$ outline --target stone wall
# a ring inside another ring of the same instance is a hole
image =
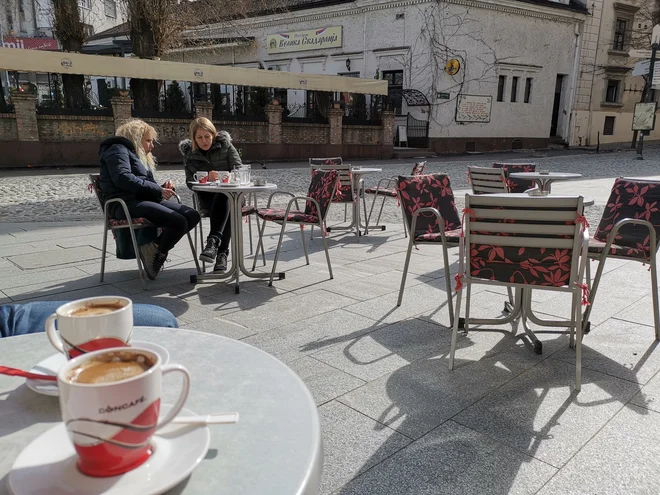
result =
[[[234,143],[268,143],[269,124],[266,122],[251,122],[229,121],[213,122],[218,131],[225,131],[230,134]]]
[[[330,124],[320,124],[290,123],[286,122],[282,124],[282,142],[285,143],[308,144],[325,144],[329,143]]]
[[[10,113],[0,113],[0,141],[6,141],[17,140],[17,131],[16,120],[14,114]]]
[[[103,116],[82,116],[60,115],[38,115],[37,118],[39,133],[39,140],[50,142],[94,142],[99,143],[108,137],[114,135],[114,122],[113,117]]]
[[[351,126],[343,126],[343,135],[342,140],[343,144],[360,144],[369,145],[382,144],[383,128],[380,126],[369,126],[353,125]]]

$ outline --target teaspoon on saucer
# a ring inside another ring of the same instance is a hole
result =
[[[230,424],[237,423],[239,419],[239,413],[234,412],[232,413],[219,413],[206,415],[190,416],[179,416],[174,418],[171,423],[174,424],[192,424],[199,425],[222,424]]]

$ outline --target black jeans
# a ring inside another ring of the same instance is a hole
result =
[[[181,204],[175,201],[164,200],[159,202],[149,201],[143,201],[127,202],[128,210],[133,218],[140,217],[146,218],[156,226],[162,229],[162,233],[158,240],[159,250],[162,254],[167,254],[186,233],[193,229],[200,222],[200,216],[198,212],[192,208]],[[123,212],[119,209],[120,219],[124,217]]]
[[[226,252],[229,248],[231,237],[231,221],[229,217],[230,211],[229,198],[224,194],[220,193],[198,192],[198,196],[202,209],[209,211],[210,217],[210,231],[209,235],[213,235],[220,238],[219,252]]]

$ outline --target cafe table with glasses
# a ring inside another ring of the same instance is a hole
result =
[[[318,493],[323,461],[321,433],[316,404],[308,389],[293,371],[271,355],[242,342],[212,334],[180,329],[135,326],[133,344],[139,348],[160,347],[159,354],[171,364],[185,366],[190,376],[190,391],[181,414],[188,416],[235,412],[239,414],[238,423],[201,425],[171,424],[158,431],[152,440],[154,451],[145,463],[122,475],[101,478],[82,475],[76,467],[78,457],[62,423],[57,386],[46,393],[29,387],[25,378],[0,374],[1,413],[0,430],[0,494],[87,495],[148,495],[157,493],[203,495],[237,494],[310,495]],[[0,339],[0,353],[3,365],[37,373],[48,373],[53,361],[60,360],[59,367],[65,365],[67,359],[53,348],[44,332]],[[182,380],[174,374],[162,374],[161,416],[179,397]]]

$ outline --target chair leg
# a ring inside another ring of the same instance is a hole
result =
[[[453,328],[452,332],[450,352],[449,361],[449,370],[453,370],[454,368],[455,353],[456,349],[459,319],[461,302],[463,289],[462,288],[457,291],[457,295],[455,308]]]
[[[588,301],[589,303],[586,308],[582,316],[583,326],[589,321],[589,317],[592,310],[595,298],[600,282],[604,268],[607,256],[603,255],[599,260],[598,266],[589,295]]]
[[[400,306],[402,302],[403,294],[405,288],[405,284],[411,255],[413,244],[413,239],[411,236],[409,243],[406,255],[402,277],[400,288],[399,296],[398,297],[397,306]]]
[[[345,208],[344,219],[344,223],[347,222],[347,203],[345,203]]]
[[[259,235],[259,240],[258,242],[256,251],[254,255],[255,261],[256,264],[256,258],[258,258],[259,254],[259,245],[260,247],[259,241],[261,241],[261,227],[260,220],[258,215],[255,215],[255,220],[256,224],[257,232]],[[263,248],[263,244],[261,244],[261,250],[263,262],[263,266],[267,265],[266,264],[265,252]],[[265,224],[265,219],[264,222]]]
[[[259,239],[257,247],[256,255],[254,257],[253,261],[253,265],[251,271],[255,270],[258,257],[259,250],[261,247],[262,254],[264,258],[264,267],[265,265],[265,249],[263,243],[263,235],[265,230],[266,224],[266,220],[262,218],[262,222],[261,229],[259,235]]]
[[[249,242],[250,249],[249,254],[252,255],[254,254],[253,246],[252,231],[252,220],[251,215],[247,215],[248,221]]]
[[[575,306],[577,305],[579,309],[581,301],[576,294],[573,294],[572,300],[571,311],[571,315],[569,333],[569,345],[570,349],[575,347],[576,329],[577,322]],[[581,307],[580,312],[581,314]]]
[[[453,316],[454,318],[453,306],[452,289],[450,267],[448,256],[448,251],[446,245],[442,245],[443,254],[443,258],[445,274],[445,279],[447,295],[447,304],[448,308],[450,325],[453,325]],[[469,290],[467,295],[468,299],[467,306],[469,309],[469,299],[470,293]],[[467,322],[465,328],[467,331]],[[467,315],[466,317],[466,323],[467,321]]]
[[[105,266],[107,251],[107,237],[108,231],[107,220],[104,225],[104,235],[103,242],[102,255],[100,275],[100,282],[104,282],[104,274]],[[139,253],[135,255],[139,257]]]
[[[466,288],[466,301],[464,325],[464,331],[466,334],[469,330],[469,316],[470,312],[471,292],[471,284],[468,284]],[[452,320],[452,324],[453,326],[453,322]]]
[[[367,211],[366,198],[364,192],[362,195],[362,202],[363,210],[365,221],[365,235],[369,234],[368,233],[368,226],[367,215]],[[359,229],[359,224],[358,227]]]
[[[205,239],[204,241],[203,227],[202,223],[203,221],[203,217],[198,224],[200,236],[200,246],[204,247]],[[202,270],[204,274],[206,270],[205,264],[206,265],[204,261],[202,259]]]
[[[146,282],[141,259],[139,253],[139,247],[136,240],[135,232],[130,219],[128,219],[129,223],[129,229],[131,236],[131,238],[136,256],[138,268],[139,275],[143,286],[143,290],[146,290],[147,288]]]
[[[276,269],[277,263],[281,249],[283,238],[284,233],[287,222],[286,217],[283,221],[281,230],[279,238],[276,252],[269,282],[269,286],[271,286],[274,278],[274,274]]]
[[[199,262],[197,256],[197,252],[194,245],[193,239],[189,231],[186,235],[188,239],[191,250],[192,256],[196,266],[196,268],[198,275],[202,275],[203,273],[200,267]]]
[[[320,227],[323,244],[326,256],[330,279],[334,279],[333,275],[327,243],[327,237],[326,230],[321,222],[319,222],[319,227]]]
[[[591,277],[591,271],[590,269],[591,259],[587,258],[586,263],[586,283],[589,290],[591,290],[591,282],[592,284]]]
[[[655,337],[656,340],[660,340],[660,319],[658,299],[658,287],[657,272],[656,257],[654,252],[651,256],[650,261],[651,277],[652,289],[653,309],[654,315]]]
[[[374,195],[371,207],[368,215],[367,216],[365,211],[366,220],[366,224],[368,227],[372,215],[375,203],[378,198],[378,196],[379,195],[375,194]],[[378,222],[375,223],[378,224]]]
[[[376,225],[380,225],[380,221],[384,207],[385,202],[387,198],[385,197],[387,196],[383,196],[382,203],[381,201],[381,206],[379,212],[376,222]]]
[[[304,234],[304,224],[300,224],[300,230],[304,253],[306,261],[306,264],[309,265],[308,249],[307,246]]]
[[[579,392],[581,389],[581,371],[582,349],[581,350],[582,342],[582,322],[581,299],[581,294],[578,292],[574,298],[575,309],[574,310],[576,322],[576,385],[575,390]]]

